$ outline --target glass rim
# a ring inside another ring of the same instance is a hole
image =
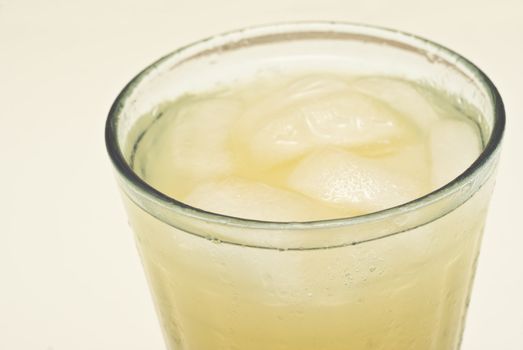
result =
[[[247,27],[208,37],[178,48],[157,60],[138,73],[120,92],[110,108],[105,127],[105,142],[110,159],[120,175],[147,198],[167,209],[172,210],[184,216],[208,222],[252,229],[271,230],[327,229],[375,222],[409,212],[415,211],[439,201],[467,184],[495,154],[501,143],[505,127],[505,109],[500,95],[494,84],[483,71],[466,58],[442,45],[410,33],[383,27],[357,23],[323,21],[297,21],[276,23]],[[304,31],[334,33],[343,29],[345,33],[359,34],[376,38],[388,39],[426,53],[435,53],[453,60],[455,65],[459,64],[459,70],[475,77],[487,91],[492,104],[493,124],[488,140],[481,153],[472,164],[453,180],[427,194],[402,204],[366,214],[349,217],[308,221],[271,221],[251,219],[221,214],[194,207],[167,195],[150,185],[137,175],[127,162],[118,141],[118,125],[120,113],[128,98],[146,76],[156,71],[160,65],[173,61],[188,50],[202,48],[196,54],[204,52],[215,42],[222,42],[224,46],[229,40],[234,41],[248,38],[253,35],[260,34],[277,33],[281,34]]]

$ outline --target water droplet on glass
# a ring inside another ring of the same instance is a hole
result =
[[[427,52],[426,54],[425,52],[425,56],[429,62],[434,63],[438,61],[439,59],[437,55],[431,52]]]
[[[218,239],[213,237],[213,238],[210,239],[212,243],[217,244],[221,244],[222,242],[222,241]]]

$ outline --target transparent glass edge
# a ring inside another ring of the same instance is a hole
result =
[[[483,72],[467,59],[440,45],[408,33],[373,26],[334,22],[295,22],[242,29],[207,38],[174,51],[161,58],[146,68],[127,84],[112,105],[107,121],[105,134],[107,150],[119,176],[125,181],[121,185],[125,192],[144,210],[149,211],[135,196],[139,194],[141,198],[163,208],[194,219],[221,225],[260,230],[289,230],[324,229],[358,225],[389,218],[427,206],[444,199],[457,191],[486,166],[495,167],[491,162],[497,160],[505,126],[505,114],[502,100],[495,86]],[[165,195],[147,184],[136,175],[126,162],[117,140],[118,118],[124,104],[144,79],[154,79],[154,73],[160,71],[161,66],[177,55],[191,50],[198,51],[199,46],[210,43],[214,40],[225,42],[232,36],[254,35],[258,32],[272,32],[283,29],[298,32],[300,28],[304,30],[315,30],[319,32],[325,32],[326,27],[336,30],[353,30],[361,34],[379,36],[386,39],[397,41],[406,40],[413,41],[407,44],[416,46],[423,50],[436,50],[439,55],[443,54],[450,58],[457,59],[456,63],[461,70],[474,75],[489,94],[494,111],[494,123],[490,137],[482,153],[471,166],[455,179],[444,186],[426,195],[404,204],[398,206],[356,217],[306,222],[277,222],[252,220],[217,214],[194,208]],[[172,226],[165,217],[157,218]],[[456,207],[467,201],[468,197],[463,199]],[[482,182],[486,181],[490,176],[486,176]]]

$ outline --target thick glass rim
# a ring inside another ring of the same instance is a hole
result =
[[[324,229],[357,225],[380,221],[384,219],[418,210],[444,199],[464,186],[493,158],[501,143],[505,127],[505,111],[501,97],[496,87],[484,72],[467,59],[446,47],[412,34],[388,28],[354,23],[319,21],[303,21],[279,23],[249,27],[212,36],[182,47],[162,57],[141,71],[121,91],[112,105],[105,125],[105,140],[108,153],[113,164],[120,175],[143,196],[167,209],[188,217],[206,222],[262,230],[287,230]],[[144,79],[150,75],[161,71],[160,67],[174,61],[189,50],[196,52],[193,57],[201,54],[218,43],[222,45],[259,35],[310,32],[319,33],[334,33],[340,31],[377,39],[387,39],[424,53],[435,54],[453,63],[462,72],[477,79],[489,94],[494,116],[492,130],[481,154],[470,166],[451,182],[425,195],[399,205],[382,210],[352,217],[310,221],[291,222],[267,221],[242,218],[215,213],[191,206],[165,194],[148,184],[135,173],[126,160],[117,140],[119,118],[128,98]]]

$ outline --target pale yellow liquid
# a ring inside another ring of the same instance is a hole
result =
[[[303,76],[290,76],[235,85],[165,103],[149,116],[145,116],[136,126],[137,141],[132,145],[132,166],[143,179],[164,193],[200,209],[232,216],[271,221],[309,221],[358,215],[401,204],[423,195],[453,179],[471,163],[482,148],[477,126],[453,104],[452,99],[420,85],[392,78],[336,76],[324,73],[309,73]],[[167,225],[128,201],[128,208],[169,348],[192,350],[243,350],[458,349],[482,229],[489,187],[485,186],[474,198],[450,214],[420,228],[380,240],[330,249],[284,250],[248,247],[208,240]]]

